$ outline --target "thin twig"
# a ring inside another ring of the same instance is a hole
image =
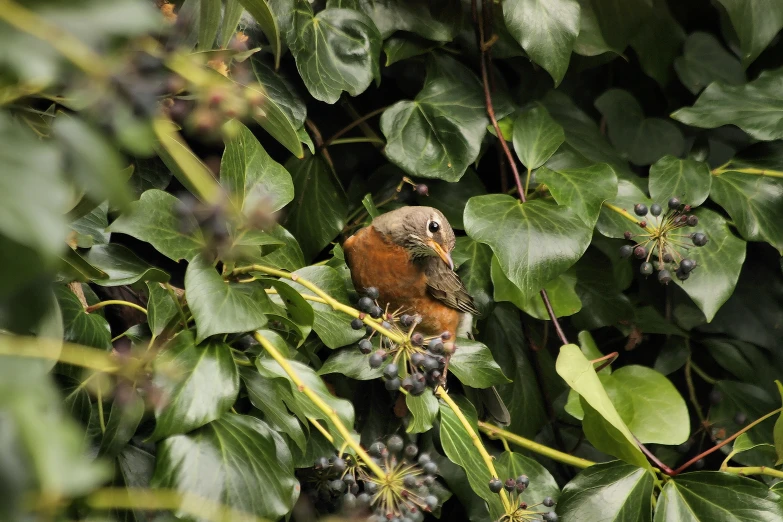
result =
[[[671,475],[674,471],[657,458],[638,438],[634,437],[638,446],[641,450],[653,463],[667,474]]]
[[[328,139],[321,144],[318,148],[325,148],[331,145],[336,140],[357,126],[363,123],[369,119],[385,111],[389,106],[385,106],[375,110],[353,121],[349,124],[338,131]],[[378,141],[383,143],[383,139]]]

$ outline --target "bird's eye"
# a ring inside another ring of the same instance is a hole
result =
[[[440,225],[439,223],[435,221],[431,221],[428,226],[428,228],[431,233],[435,233],[439,231],[440,229]]]

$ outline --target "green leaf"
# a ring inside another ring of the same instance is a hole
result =
[[[489,247],[466,236],[457,237],[456,245],[452,253],[452,257],[460,277],[468,292],[474,298],[474,303],[482,316],[489,312],[493,301],[492,296],[493,292],[490,268],[493,256],[492,251]]]
[[[387,67],[400,61],[427,53],[438,48],[440,44],[408,34],[404,36],[393,36],[385,40],[383,46],[383,51],[386,56],[385,66]]]
[[[550,497],[557,502],[560,493],[560,489],[549,471],[536,461],[519,453],[505,451],[497,459],[495,464],[500,477],[517,477],[521,475],[527,475],[530,481],[529,485],[518,498],[529,505],[539,504],[545,497]],[[554,509],[538,505],[536,511],[541,512],[554,511]]]
[[[264,256],[259,259],[259,263],[276,268],[284,269],[289,271],[293,271],[305,266],[304,256],[300,247],[296,239],[283,226],[277,225],[269,232],[274,238],[283,242],[283,246]]]
[[[333,374],[338,373],[352,379],[361,380],[371,380],[380,378],[383,371],[383,367],[375,368],[370,367],[369,358],[378,348],[376,341],[373,350],[370,354],[363,354],[354,346],[344,348],[330,354],[318,371],[319,375]]]
[[[169,280],[169,275],[165,272],[148,264],[137,256],[131,250],[121,245],[115,244],[94,245],[84,255],[86,261],[106,274],[105,278],[95,279],[96,283],[102,286],[118,286],[129,285],[141,280],[146,281],[165,282]]]
[[[575,290],[582,304],[581,309],[572,319],[577,327],[583,329],[593,329],[616,324],[622,321],[627,321],[633,318],[634,311],[629,299],[618,286],[614,279],[607,279],[606,268],[611,261],[604,255],[594,249],[588,249],[587,253],[575,264],[575,271],[577,279]]]
[[[564,129],[553,119],[542,105],[536,104],[535,106],[521,113],[514,122],[513,131],[513,140],[514,148],[522,164],[529,170],[536,169],[545,163],[565,140]]]
[[[643,203],[649,207],[653,202],[634,184],[626,180],[619,180],[617,187],[617,196],[606,203],[616,208],[611,208],[607,205],[603,206],[596,225],[597,230],[603,235],[612,238],[624,238],[624,231],[630,231],[635,234],[638,228],[638,219],[633,213],[634,204]],[[619,213],[617,209],[625,210],[626,214]],[[632,219],[627,216],[630,215]]]
[[[273,137],[299,159],[304,157],[301,138],[299,133],[306,117],[306,108],[293,87],[282,77],[272,69],[255,57],[250,60],[256,80],[261,84],[262,89],[256,89],[253,84],[244,86],[264,98],[261,110],[254,112],[254,119]]]
[[[249,332],[263,327],[267,322],[265,314],[272,311],[271,304],[263,288],[256,283],[226,283],[212,265],[203,256],[198,255],[189,263],[185,275],[185,289],[189,307],[193,315],[197,331],[196,344],[212,335],[230,333]]]
[[[268,40],[275,58],[275,68],[279,67],[280,59],[282,50],[281,45],[281,39],[277,21],[269,5],[266,0],[239,0],[242,5],[247,11],[258,23]]]
[[[144,401],[136,390],[126,389],[116,395],[113,401],[106,425],[106,429],[101,440],[97,456],[116,457],[126,446],[135,433],[142,419],[145,409]]]
[[[153,158],[135,158],[133,162],[133,171],[129,180],[129,186],[133,194],[133,200],[138,199],[145,190],[154,189],[165,190],[171,181],[172,175],[171,171],[167,168],[161,159],[155,157]]]
[[[348,211],[346,199],[341,187],[337,184],[329,167],[321,155],[307,157],[303,161],[289,162],[288,167],[292,175],[295,189],[296,199],[289,208],[285,225],[297,239],[306,259],[311,259],[327,246],[343,229]]]
[[[81,248],[88,248],[96,244],[107,244],[110,239],[110,233],[106,232],[108,225],[108,219],[107,215],[108,209],[108,201],[102,204],[97,206],[88,213],[69,224],[71,229],[77,233],[77,246]]]
[[[245,10],[239,0],[226,0],[218,41],[218,47],[223,48],[227,47],[237,30],[238,25]]]
[[[239,374],[229,346],[225,343],[213,341],[197,346],[191,331],[187,330],[181,332],[168,343],[160,361],[156,361],[155,383],[164,393],[168,399],[155,406],[156,426],[150,439],[158,440],[177,434],[190,432],[218,418],[225,412],[229,410],[236,400],[239,389]]]
[[[500,194],[473,197],[467,204],[464,215],[466,232],[475,240],[489,245],[497,257],[503,272],[510,281],[520,289],[524,298],[529,299],[549,282],[573,265],[585,251],[590,242],[591,228],[571,209],[540,200],[533,200],[521,205],[514,197]]]
[[[349,318],[342,312],[334,309],[329,305],[316,302],[310,302],[314,313],[313,329],[326,346],[333,349],[355,343],[365,335],[363,330],[358,331],[351,328]],[[335,269],[328,266],[311,266],[297,270],[294,274],[312,283],[335,299],[343,304],[350,305],[348,294],[342,277]],[[316,295],[298,283],[283,278],[282,282],[290,285],[303,295]]]
[[[433,424],[437,417],[439,410],[439,405],[438,401],[433,394],[426,392],[418,396],[414,396],[409,393],[406,397],[406,405],[412,417],[406,429],[406,433],[423,433],[429,431],[433,426]]]
[[[775,466],[779,466],[783,461],[783,414],[778,416],[778,417],[773,430],[774,444],[778,459],[775,463]],[[779,380],[775,380],[775,384],[776,384],[781,397],[781,401],[783,401],[783,386]]]
[[[332,104],[336,102],[344,90],[354,97],[364,92],[373,80],[380,81],[379,57],[382,43],[381,35],[372,20],[363,13],[350,9],[339,9],[327,8],[314,15],[311,6],[304,0],[296,0],[293,17],[296,35],[288,41],[300,75],[310,94],[318,100]]]
[[[463,217],[464,209],[469,199],[474,196],[486,194],[486,189],[480,178],[472,168],[468,168],[458,183],[447,182],[438,180],[428,183],[428,195],[417,198],[420,204],[434,207],[444,214],[452,228],[459,230],[464,230]]]
[[[190,213],[179,216],[177,211],[183,204],[175,197],[158,189],[152,189],[143,193],[139,200],[130,204],[127,211],[114,221],[109,228],[112,232],[128,234],[138,239],[149,243],[164,255],[175,261],[183,259],[190,260],[206,248],[205,241],[194,216]],[[192,231],[183,234],[183,230]]]
[[[595,226],[604,201],[614,198],[617,192],[617,186],[618,180],[612,167],[606,164],[597,164],[586,168],[576,169],[562,169],[555,171],[544,167],[537,170],[535,176],[537,182],[545,184],[557,203],[563,206],[573,208],[577,215],[587,222],[591,227]]]
[[[220,418],[193,432],[167,438],[158,445],[153,487],[175,489],[181,493],[187,493],[262,517],[278,519],[291,510],[298,496],[300,486],[294,475],[292,456],[282,437],[260,420],[249,416],[226,413]]]
[[[675,59],[674,68],[680,80],[691,93],[696,95],[712,82],[716,81],[732,85],[740,85],[746,82],[745,73],[738,59],[724,48],[722,44],[711,34],[703,32],[694,32],[689,35],[685,42],[682,56]]]
[[[701,128],[714,128],[726,125],[736,125],[757,140],[769,141],[783,138],[783,121],[780,116],[783,109],[783,101],[778,94],[783,84],[783,67],[772,70],[763,70],[755,81],[740,85],[733,85],[717,82],[710,84],[701,94],[692,107],[682,108],[671,114],[672,118],[686,124]]]
[[[750,3],[746,3],[741,0],[718,0],[726,10],[736,33],[739,38],[742,55],[743,66],[746,67],[757,58],[783,27],[783,5],[773,0],[761,0]]]
[[[70,342],[86,345],[107,350],[111,350],[111,330],[109,324],[100,312],[92,313],[87,313],[79,299],[67,286],[57,285],[54,289],[62,316],[64,331],[64,340]]]
[[[563,522],[570,522],[605,519],[615,522],[646,522],[651,520],[652,511],[651,500],[653,492],[653,476],[641,468],[617,461],[595,464],[582,471],[564,487],[558,502],[557,511]]]
[[[698,230],[706,233],[709,239],[708,243],[702,247],[692,247],[686,256],[696,262],[696,268],[687,281],[681,281],[675,277],[673,281],[684,290],[704,314],[708,322],[712,320],[719,309],[734,292],[746,254],[746,243],[734,235],[725,219],[719,214],[705,208],[696,210],[693,214],[699,217]]]
[[[678,197],[684,203],[695,207],[703,203],[709,195],[712,179],[709,167],[706,163],[689,159],[683,160],[667,154],[650,167],[649,184],[649,189],[652,199],[663,205],[672,197]]]
[[[766,241],[783,254],[783,179],[764,175],[739,172],[732,169],[714,176],[710,195],[711,199],[723,207],[733,219],[735,225],[744,238],[750,241]]]
[[[494,301],[509,301],[529,315],[541,320],[551,320],[545,305],[541,295],[535,294],[527,300],[520,290],[505,276],[495,256],[491,262],[491,275],[494,288]],[[556,317],[570,316],[579,311],[581,307],[581,302],[575,291],[576,279],[575,275],[569,271],[549,281],[544,287],[551,301],[552,307]]]
[[[367,193],[362,200],[362,204],[371,219],[373,219],[379,215],[380,215],[380,212],[376,206],[372,198],[372,193]]]
[[[462,9],[451,0],[432,0],[424,3],[416,0],[358,0],[360,9],[372,19],[380,32],[381,37],[385,40],[398,30],[413,33],[429,40],[440,42],[448,42],[455,39],[461,27],[462,19]]]
[[[270,315],[270,319],[290,322],[289,327],[293,327],[301,339],[296,347],[300,347],[312,330],[315,315],[313,308],[308,301],[305,300],[300,293],[289,284],[281,280],[273,280],[265,279],[264,282],[269,284],[276,290],[278,295],[272,295],[271,299],[273,303],[285,309],[287,315]]]
[[[783,519],[783,505],[779,500],[779,496],[770,492],[767,486],[756,480],[720,472],[698,472],[685,474],[668,481],[659,498],[655,512],[655,522],[681,521],[686,522],[703,522],[719,520],[729,522],[771,522]]]
[[[608,45],[620,51],[624,49],[629,41],[646,21],[651,12],[651,5],[645,0],[592,0],[591,3],[603,36]]]
[[[613,441],[618,453],[622,452],[624,457],[634,464],[650,469],[646,459],[637,446],[633,435],[620,416],[595,372],[593,365],[582,353],[578,346],[570,344],[562,346],[556,364],[557,373],[580,395],[583,401],[582,405],[585,410],[585,424],[588,419],[588,407],[598,414],[596,421],[605,420],[606,427],[601,430],[608,433],[613,437],[612,429],[621,437]],[[587,435],[589,426],[584,426]],[[588,435],[589,439],[595,444],[594,440]]]
[[[630,43],[635,52],[644,73],[651,77],[662,87],[666,87],[669,83],[671,76],[672,63],[681,51],[685,37],[685,32],[676,19],[670,14],[665,2],[657,2],[653,7],[650,15],[631,38]]]
[[[681,155],[684,148],[684,138],[681,131],[671,122],[660,118],[646,118],[637,100],[627,91],[620,89],[610,89],[597,98],[595,102],[596,107],[606,119],[609,137],[613,145],[628,157],[631,162],[637,165],[648,165],[654,163],[666,154]]]
[[[222,5],[220,0],[200,0],[200,6],[198,46],[198,50],[211,50],[215,41],[220,24],[221,14],[221,9]]]
[[[532,61],[540,65],[552,76],[555,86],[559,85],[566,73],[573,47],[580,29],[580,4],[575,0],[550,0],[543,2],[536,0],[508,0],[503,3],[503,12],[506,27],[523,48]]]
[[[401,101],[388,108],[380,118],[380,127],[387,141],[385,153],[389,160],[411,175],[426,178],[434,178],[452,182],[458,181],[478,156],[482,139],[486,132],[487,118],[481,84],[472,71],[451,58],[432,58],[428,63],[427,75],[422,89],[413,101]]]
[[[294,187],[290,175],[283,166],[272,159],[249,129],[234,119],[231,123],[230,132],[222,158],[220,170],[221,174],[221,183],[228,191],[237,207],[247,216],[259,211],[271,213],[278,211],[294,199]]]
[[[488,486],[491,476],[478,451],[473,444],[471,438],[455,413],[446,404],[440,403],[440,439],[444,452],[451,462],[455,463],[464,469],[472,490],[487,502],[493,520],[497,520],[504,511],[498,494],[491,492]],[[476,418],[476,413],[472,406],[466,401],[460,401],[459,406],[462,412],[472,425],[473,430],[477,433]]]
[[[503,384],[511,382],[503,373],[500,367],[494,360],[490,351],[485,344],[476,341],[463,338],[458,338],[455,342],[457,348],[449,361],[449,369],[462,383],[474,388],[487,388],[494,385]]]
[[[162,284],[155,282],[147,282],[148,295],[147,312],[148,324],[150,328],[152,335],[156,337],[160,335],[171,320],[179,314],[179,305],[175,302],[173,297]]]
[[[574,43],[574,47],[573,51],[577,54],[584,56],[597,56],[607,52],[612,52],[619,55],[623,49],[616,49],[607,44],[604,38],[596,15],[590,0],[579,0],[580,6],[580,26],[578,35]]]

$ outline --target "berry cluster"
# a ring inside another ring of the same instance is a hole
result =
[[[336,456],[329,459],[322,457],[317,459],[313,468],[306,471],[305,487],[308,495],[316,506],[325,511],[339,510],[348,515],[373,514],[367,520],[374,522],[423,522],[425,512],[430,512],[438,507],[440,500],[431,492],[439,469],[428,453],[421,453],[415,444],[406,444],[400,435],[391,435],[384,443],[380,441],[373,443],[367,451],[386,474],[382,479],[371,474],[351,456]]]
[[[647,205],[639,203],[634,206],[634,214],[646,219],[649,213],[652,217],[649,222],[644,219],[637,224],[645,231],[639,235],[627,230],[624,235],[625,239],[638,241],[633,245],[623,245],[620,249],[620,255],[625,258],[634,257],[643,261],[640,266],[640,274],[647,276],[651,275],[654,269],[658,271],[657,280],[664,285],[672,281],[672,270],[679,281],[685,281],[697,265],[695,261],[684,256],[681,251],[687,251],[691,246],[702,247],[707,244],[708,238],[703,232],[687,233],[677,232],[684,227],[696,227],[699,221],[697,216],[690,214],[691,206],[682,204],[678,198],[674,197],[668,200],[668,207],[665,214],[661,205],[654,203],[648,209]],[[685,242],[685,238],[690,239],[691,245]],[[650,260],[657,258],[654,263]]]
[[[504,488],[511,498],[512,503],[518,507],[515,511],[508,519],[516,521],[531,521],[540,520],[544,522],[557,522],[558,518],[557,514],[553,511],[545,511],[541,512],[530,509],[542,505],[551,509],[555,504],[553,497],[546,497],[538,504],[529,506],[527,503],[521,500],[521,495],[526,491],[530,484],[529,476],[521,475],[516,478],[509,478],[504,482],[497,478],[492,478],[489,483],[489,489],[494,493],[500,493]]]
[[[370,354],[369,363],[372,368],[379,368],[384,365],[383,374],[386,390],[393,391],[403,389],[415,396],[421,395],[428,386],[437,387],[445,377],[448,358],[455,348],[448,331],[438,336],[425,337],[414,329],[423,319],[417,315],[385,311],[376,303],[380,293],[375,287],[365,289],[365,295],[359,299],[357,306],[362,315],[351,322],[351,327],[357,330],[366,328],[368,336],[359,341],[358,348],[364,354]],[[379,322],[381,326],[405,339],[404,343],[397,343],[380,334],[379,349],[372,353],[372,337],[376,335],[376,330],[364,324],[365,313]]]

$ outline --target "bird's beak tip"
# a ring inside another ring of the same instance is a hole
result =
[[[443,262],[447,264],[451,270],[454,270],[454,264],[450,253],[443,249],[439,244],[434,241],[430,240],[429,242],[431,247],[443,261]]]

